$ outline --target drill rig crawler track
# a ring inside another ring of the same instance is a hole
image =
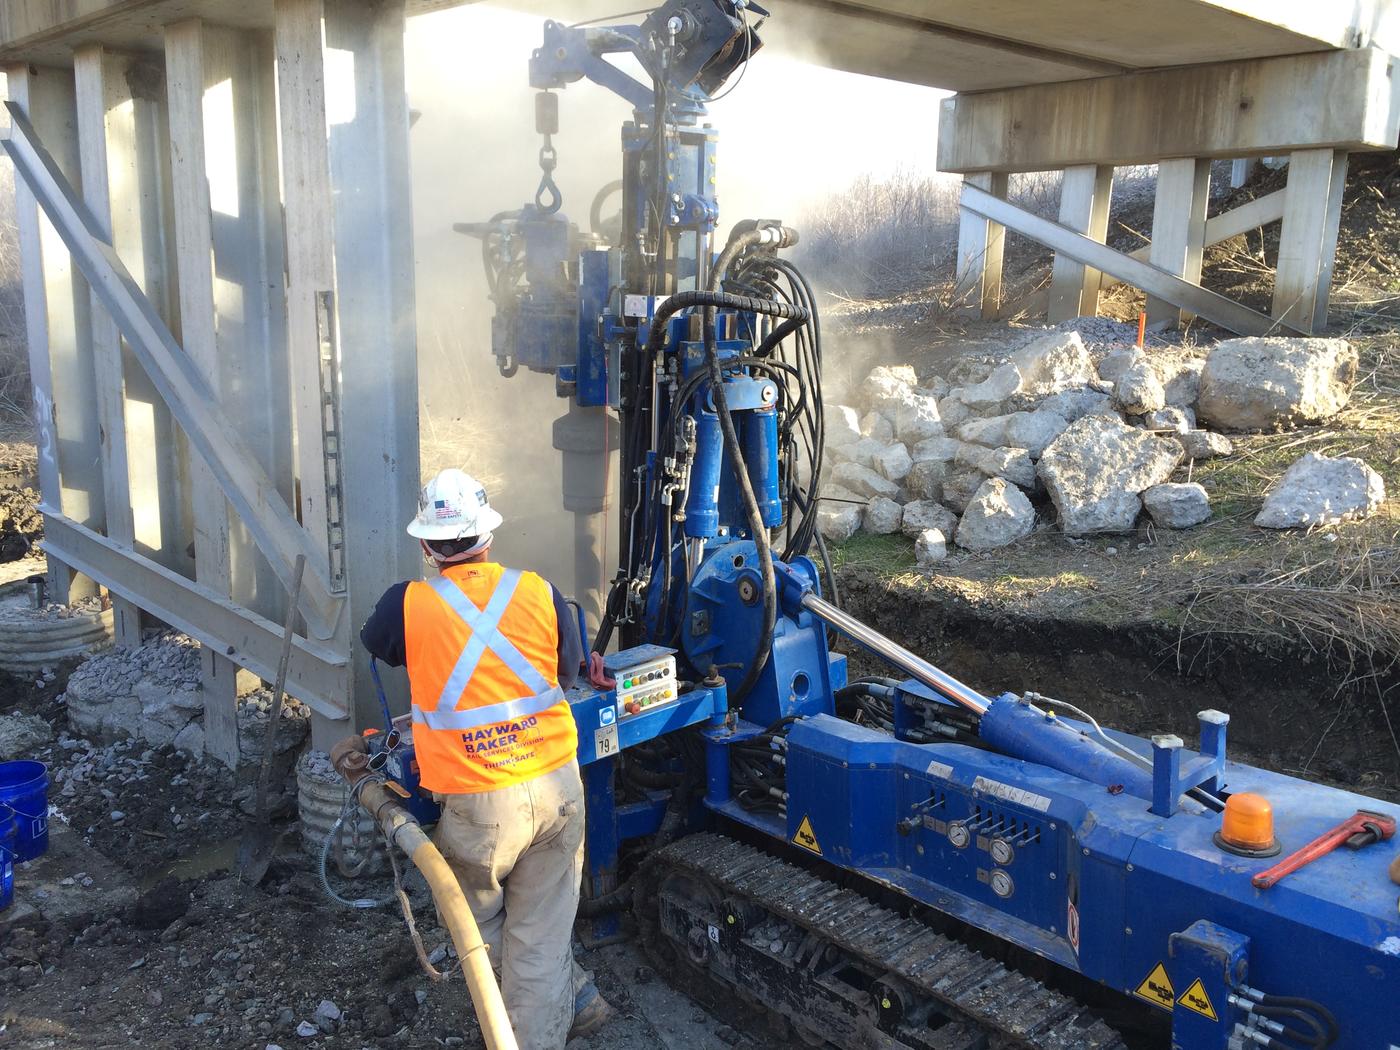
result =
[[[1085,1006],[939,932],[917,918],[903,916],[850,889],[844,889],[794,865],[720,834],[692,834],[647,858],[638,874],[635,910],[643,943],[661,965],[670,966],[661,946],[670,945],[678,959],[728,997],[736,992],[784,1015],[805,1038],[852,1050],[880,1047],[945,1050],[1127,1050],[1121,1036]]]

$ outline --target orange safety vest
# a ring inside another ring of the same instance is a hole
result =
[[[409,583],[404,600],[405,641],[412,700],[413,737],[423,787],[439,793],[476,793],[522,782],[560,768],[577,754],[577,730],[557,676],[559,629],[550,586],[538,575],[485,562],[450,566],[434,580]]]

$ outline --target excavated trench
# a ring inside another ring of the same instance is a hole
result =
[[[1288,647],[1218,634],[1181,638],[1175,628],[1159,622],[1125,622],[1111,625],[1017,614],[891,583],[866,570],[847,570],[840,574],[843,605],[852,614],[985,693],[1034,691],[1074,703],[1114,728],[1140,734],[1175,732],[1191,745],[1197,738],[1196,712],[1212,708],[1229,713],[1231,758],[1392,801],[1400,801],[1400,752],[1390,726],[1400,722],[1400,675],[1395,666],[1374,675],[1340,667],[1302,646]],[[874,673],[879,669],[864,653],[854,653],[852,673]]]

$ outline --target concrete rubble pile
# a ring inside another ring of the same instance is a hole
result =
[[[1203,357],[1181,349],[1141,349],[1123,340],[1124,325],[1083,317],[1077,330],[1052,329],[1031,338],[999,363],[959,361],[949,376],[919,376],[910,365],[877,366],[850,395],[851,404],[827,405],[827,452],[818,525],[827,540],[842,543],[859,531],[912,537],[920,565],[933,565],[955,546],[972,551],[1005,547],[1054,522],[1068,536],[1132,532],[1143,519],[1162,529],[1189,529],[1211,519],[1209,492],[1190,478],[1196,462],[1234,453],[1226,432],[1272,431],[1325,420],[1345,408],[1357,373],[1357,354],[1343,339],[1255,338],[1224,340]],[[1383,482],[1361,461],[1309,456],[1300,461],[1267,500],[1256,524],[1270,528],[1300,527],[1365,517],[1384,501]]]
[[[114,649],[82,663],[69,677],[64,697],[70,725],[76,733],[103,744],[122,739],[139,740],[156,747],[168,746],[197,758],[205,755],[204,706],[199,643],[174,631],[151,636],[142,646]],[[258,764],[272,698],[253,676],[240,672],[237,714],[240,769]],[[289,696],[284,706],[277,747],[278,755],[298,749],[309,732],[309,709]]]

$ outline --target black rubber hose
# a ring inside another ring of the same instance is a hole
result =
[[[664,333],[665,324],[677,313],[688,308],[700,306],[712,310],[716,308],[729,308],[744,312],[752,312],[788,319],[809,319],[811,314],[803,307],[770,299],[764,299],[711,290],[681,292],[671,296],[659,306],[649,328],[645,344],[648,349],[654,348]]]
[[[793,318],[785,321],[773,330],[755,350],[753,356],[762,358],[767,356],[786,338],[794,332],[808,323],[811,318]]]
[[[606,184],[596,193],[590,206],[590,229],[595,234],[602,235],[602,207],[607,198],[623,188],[623,180],[618,179]]]
[[[1261,1001],[1261,1006],[1292,1008],[1306,1012],[1310,1011],[1318,1015],[1325,1027],[1328,1045],[1339,1037],[1340,1031],[1335,1016],[1325,1006],[1311,999],[1265,994]]]
[[[1282,1022],[1289,1019],[1301,1022],[1311,1030],[1311,1035],[1303,1034],[1297,1035],[1307,1046],[1323,1048],[1331,1045],[1336,1036],[1329,1037],[1323,1026],[1323,1022],[1313,1015],[1292,1007],[1256,1005],[1253,1012],[1265,1017]]]

